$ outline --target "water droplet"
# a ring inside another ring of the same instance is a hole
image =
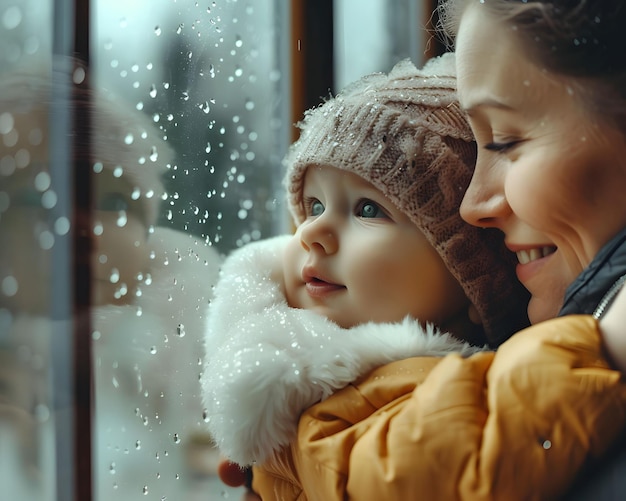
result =
[[[153,84],[152,84],[149,91],[149,96],[152,98],[156,98],[157,94],[157,90],[155,85]]]
[[[135,448],[136,450],[140,450],[141,448],[141,441],[139,440],[137,440],[135,444]]]
[[[160,36],[162,33],[162,31],[160,27],[158,26],[156,26],[154,30],[154,32],[156,36]]]
[[[547,450],[551,448],[552,444],[550,440],[547,439],[543,441],[542,446],[545,450]]]
[[[178,434],[176,432],[173,437],[174,441],[175,444],[179,444],[181,440]]]
[[[157,349],[156,346],[152,346],[150,349],[150,354],[154,354],[153,355],[157,353]]]
[[[65,235],[69,232],[70,228],[70,222],[68,218],[64,217],[59,217],[55,222],[54,224],[54,228],[57,235]]]
[[[118,269],[114,268],[113,268],[110,275],[109,279],[111,283],[118,283],[120,279],[120,274]]]
[[[126,211],[119,211],[118,216],[116,223],[118,227],[122,228],[126,225],[128,220]]]
[[[14,119],[12,114],[8,112],[0,113],[0,134],[6,135],[13,130],[14,126]]]
[[[149,493],[148,486],[144,486],[142,491],[144,495],[147,495]]]
[[[184,323],[183,325],[182,323],[177,326],[177,335],[180,337],[184,337],[186,333],[185,330]]]
[[[11,30],[17,28],[21,24],[22,20],[22,13],[21,9],[17,6],[11,6],[5,10],[2,16],[2,24],[7,30]]]
[[[109,467],[109,470],[110,474],[115,474],[116,472],[116,464],[113,462],[112,462]]]

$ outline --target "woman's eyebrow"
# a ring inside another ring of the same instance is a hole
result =
[[[478,99],[474,102],[470,101],[469,105],[461,106],[461,108],[468,116],[472,116],[478,109],[491,108],[501,110],[509,111],[514,110],[512,106],[508,105],[501,101],[493,98],[481,98],[483,99]]]

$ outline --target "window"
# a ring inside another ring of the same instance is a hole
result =
[[[281,191],[281,161],[303,110],[367,71],[388,71],[396,60],[407,56],[422,64],[428,39],[423,28],[433,7],[417,0],[370,1],[187,0],[5,0],[0,6],[0,435],[0,482],[13,500],[191,499],[238,497],[240,493],[221,484],[214,475],[217,456],[205,431],[198,380],[201,368],[203,320],[222,255],[247,242],[291,230]],[[368,41],[359,39],[359,24],[372,27]]]

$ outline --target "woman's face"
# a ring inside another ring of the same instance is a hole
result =
[[[562,304],[565,289],[590,262],[603,245],[626,225],[626,144],[624,136],[604,119],[591,113],[576,89],[567,78],[550,72],[534,64],[521,49],[513,28],[494,20],[480,4],[468,6],[462,18],[457,39],[458,88],[461,105],[466,110],[478,143],[478,156],[476,170],[461,207],[461,214],[471,225],[496,227],[504,231],[507,247],[518,255],[517,276],[532,295],[528,309],[529,317],[533,323],[556,316]]]

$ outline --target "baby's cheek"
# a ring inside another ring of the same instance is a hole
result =
[[[282,284],[283,292],[289,305],[296,308],[304,308],[299,293],[299,288],[301,288],[302,283],[300,275],[301,271],[301,267],[300,263],[304,256],[304,251],[299,242],[298,236],[294,235],[285,248],[282,260],[282,277],[279,273],[275,273],[273,279],[277,282]]]

